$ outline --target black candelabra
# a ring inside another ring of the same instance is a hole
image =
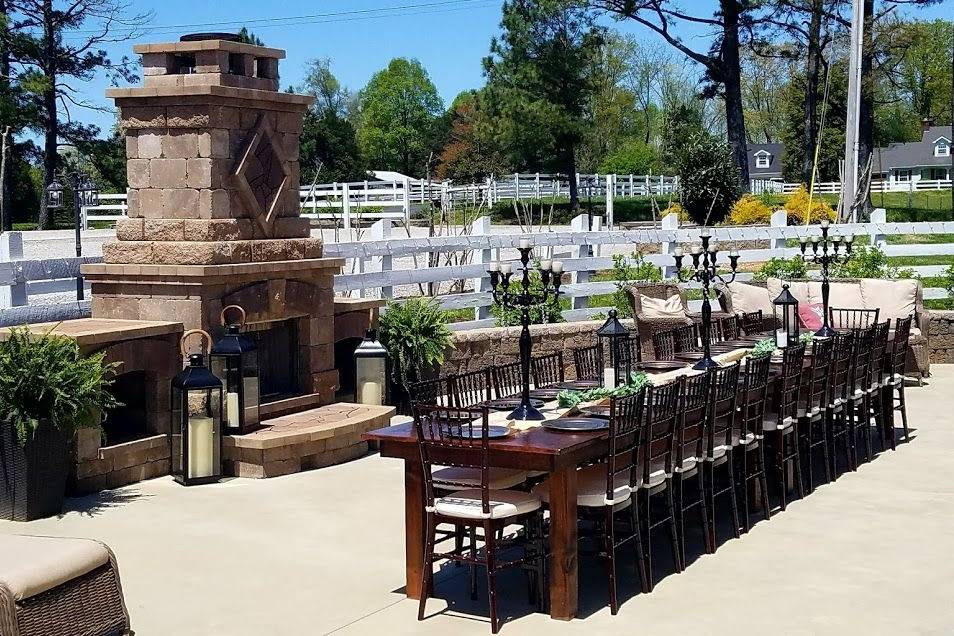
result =
[[[518,271],[520,275],[519,288],[511,292],[510,283],[513,272],[511,263],[493,263],[489,270],[494,303],[504,311],[511,309],[519,309],[521,320],[521,331],[519,342],[521,369],[521,392],[520,405],[508,416],[512,419],[521,420],[544,420],[544,415],[532,405],[530,398],[530,372],[532,345],[529,327],[531,320],[530,316],[533,309],[544,309],[548,303],[558,303],[559,299],[563,264],[559,261],[542,260],[538,269],[542,289],[531,291],[531,272],[530,259],[531,249],[528,239],[521,239],[519,247],[521,266]]]
[[[711,284],[718,281],[727,284],[733,282],[736,276],[739,253],[734,250],[729,253],[730,268],[731,276],[728,280],[718,273],[718,250],[714,244],[710,245],[710,229],[703,227],[700,232],[701,246],[694,246],[690,253],[693,271],[685,276],[682,271],[683,252],[681,248],[676,248],[674,252],[678,279],[684,283],[692,281],[700,283],[703,291],[702,312],[700,327],[700,333],[703,349],[703,356],[692,368],[702,370],[720,366],[711,358],[711,343],[712,315],[709,297]]]
[[[851,234],[844,237],[839,235],[829,236],[829,221],[826,219],[821,222],[821,237],[817,236],[808,237],[804,236],[800,237],[800,247],[803,259],[821,265],[822,283],[821,287],[823,304],[823,326],[814,334],[819,337],[830,337],[835,335],[835,330],[830,326],[829,313],[829,295],[830,291],[829,272],[831,264],[845,264],[852,257],[852,247],[854,238]],[[808,252],[808,242],[811,242],[811,253]],[[840,251],[843,244],[845,251]]]

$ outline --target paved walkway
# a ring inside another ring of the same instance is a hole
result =
[[[25,524],[0,523],[0,532],[96,537],[109,543],[117,553],[134,627],[138,636],[317,634],[489,634],[484,596],[475,604],[467,597],[465,569],[446,568],[438,578],[438,598],[427,605],[432,617],[418,624],[415,603],[403,599],[402,468],[400,462],[372,456],[340,466],[264,481],[238,479],[212,486],[185,489],[164,478],[70,502],[71,511],[61,517]],[[912,441],[816,492],[738,540],[725,541],[715,555],[697,556],[683,575],[664,575],[651,596],[624,590],[621,612],[613,618],[606,607],[603,570],[585,564],[581,584],[582,618],[565,624],[529,612],[520,575],[502,580],[503,614],[515,617],[503,625],[502,634],[692,634],[951,634],[954,614],[954,366],[937,366],[929,387],[909,389],[909,416],[916,430]],[[668,551],[664,536],[658,543],[661,554]],[[636,575],[628,568],[622,576],[632,582]]]

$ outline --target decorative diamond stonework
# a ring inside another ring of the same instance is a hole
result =
[[[254,215],[256,221],[267,236],[273,236],[277,218],[280,216],[283,196],[289,183],[290,170],[287,155],[280,140],[275,134],[266,117],[260,116],[256,127],[240,155],[240,159],[234,172],[235,182]]]

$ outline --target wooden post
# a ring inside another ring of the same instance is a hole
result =
[[[0,262],[23,260],[22,232],[0,232]],[[7,308],[19,306],[26,306],[28,303],[26,282],[19,282],[12,285],[0,285],[0,308]]]
[[[614,226],[614,206],[615,184],[615,174],[605,174],[606,186],[605,217],[608,229],[612,229]]]
[[[343,225],[344,229],[348,231],[348,240],[351,240],[351,206],[349,184],[347,183],[341,184],[342,200],[342,205]]]
[[[874,225],[886,223],[886,210],[883,208],[876,208],[872,210],[870,217],[871,229],[870,235],[871,239],[871,245],[883,248],[886,243],[886,236]]]
[[[391,237],[392,224],[390,219],[385,218],[377,221],[369,228],[369,240],[376,241],[388,241]],[[374,257],[374,271],[383,272],[387,272],[392,271],[392,256],[388,254],[377,257]],[[380,298],[393,298],[393,287],[389,286],[382,286],[380,292]]]
[[[409,227],[409,222],[411,214],[410,182],[411,179],[405,178],[403,184],[404,189],[403,193],[402,206],[403,210],[405,227]]]
[[[662,232],[678,230],[679,224],[678,214],[671,213],[662,218],[661,225]],[[668,241],[666,236],[663,236],[660,253],[666,255],[672,255],[677,245],[676,241]],[[671,265],[667,264],[662,267],[663,278],[668,280],[676,277],[676,271],[674,263]]]
[[[580,232],[581,236],[572,249],[573,258],[588,258],[593,256],[593,247],[589,241],[589,236],[587,224],[587,214],[581,214],[571,220],[571,230],[574,232]],[[591,270],[579,270],[571,273],[571,283],[575,285],[589,282],[592,272]],[[585,309],[588,304],[588,296],[573,294],[571,303],[572,309]],[[595,227],[595,220],[600,217],[593,217]]]
[[[520,177],[519,173],[514,173],[514,197],[517,201],[521,200],[520,191]]]
[[[774,228],[779,227],[783,228],[787,226],[787,215],[785,209],[778,209],[773,211],[770,220],[770,227]],[[784,250],[786,246],[786,240],[784,237],[778,238],[773,237],[770,241],[770,249],[775,250]]]
[[[488,215],[476,218],[471,226],[471,236],[476,237],[490,235],[491,231],[491,219]],[[473,251],[473,260],[474,264],[488,264],[493,262],[493,254],[491,249],[478,248]],[[489,276],[483,275],[481,277],[473,279],[472,285],[475,292],[480,292],[490,294],[491,288]],[[491,318],[490,305],[475,307],[475,320],[481,320]]]

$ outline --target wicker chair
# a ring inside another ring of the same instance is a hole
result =
[[[664,331],[693,322],[688,315],[684,318],[647,318],[642,316],[641,296],[665,299],[674,295],[680,296],[684,308],[688,308],[686,293],[680,286],[674,283],[660,282],[646,282],[627,285],[623,289],[629,301],[637,333],[643,348],[641,356],[645,359],[653,359],[654,355],[652,347],[653,337],[657,332]]]
[[[129,616],[125,605],[115,556],[106,545],[93,540],[19,535],[0,535],[0,633],[4,636],[65,636],[92,634],[99,636],[119,636],[131,634]]]

